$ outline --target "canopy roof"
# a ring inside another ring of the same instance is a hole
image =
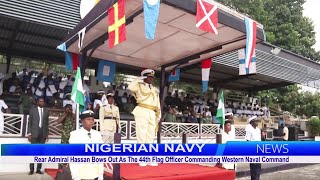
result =
[[[209,85],[213,86],[236,90],[247,91],[257,91],[275,88],[293,84],[300,84],[320,79],[320,64],[316,62],[291,52],[267,43],[262,43],[257,45],[256,49],[257,69],[257,74],[254,74],[246,76],[239,76],[239,68],[238,51],[233,51],[213,58],[213,64],[211,68]],[[181,69],[181,81],[201,83],[201,68],[199,63],[196,64],[185,66]],[[275,48],[280,50],[279,54],[272,54]]]
[[[126,0],[126,18],[127,40],[111,49],[108,48],[108,23],[107,10],[116,1],[112,0],[101,0],[94,8],[76,27],[68,36],[65,41],[69,52],[79,53],[78,42],[78,32],[86,27],[86,32],[81,51],[90,53],[93,48],[96,48],[91,56],[103,60],[108,60],[123,64],[126,64],[142,68],[158,68],[161,66],[169,66],[194,60],[201,60],[215,56],[241,48],[245,47],[246,41],[246,36],[244,18],[245,16],[230,9],[218,3],[219,12],[218,10],[219,22],[218,35],[202,31],[195,27],[196,1],[192,0],[161,0],[160,12],[154,41],[145,38],[142,0]],[[264,36],[262,25],[258,24],[257,37],[257,42],[264,41]]]
[[[64,54],[56,50],[56,48],[68,33],[69,30],[74,28],[74,27],[80,20],[79,10],[80,0],[65,0],[61,1],[43,0],[39,1],[21,0],[0,0],[0,53],[7,55],[7,57],[14,56],[38,59],[56,62],[64,62]]]

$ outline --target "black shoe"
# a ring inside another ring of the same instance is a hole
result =
[[[29,175],[33,175],[33,173],[35,172],[31,171],[27,174]]]
[[[39,170],[35,172],[38,174],[42,174],[44,173]]]

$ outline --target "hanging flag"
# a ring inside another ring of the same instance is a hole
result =
[[[175,71],[174,69],[170,75],[168,81],[169,79],[169,82],[179,81],[180,79],[180,68],[176,68]]]
[[[80,52],[83,45],[83,41],[85,36],[86,31],[86,27],[85,27],[80,31],[78,33],[78,37],[79,37],[78,41],[78,45],[79,51]]]
[[[219,101],[216,115],[216,119],[219,120],[222,125],[224,125],[225,119],[225,113],[224,98],[224,92],[221,90],[219,94]]]
[[[113,82],[115,77],[115,63],[108,61],[104,60],[100,60],[99,63],[97,77],[96,79],[99,81],[108,82]]]
[[[243,75],[254,74],[256,73],[256,58],[255,51],[252,56],[251,61],[249,68],[246,68],[245,61],[245,49],[242,49],[238,50],[239,66],[239,75]]]
[[[81,0],[80,5],[80,16],[82,20],[94,7],[100,0]]]
[[[112,6],[108,11],[108,22],[109,28],[108,26],[109,40],[109,48],[113,48],[116,45],[126,40],[126,28],[125,9],[125,0],[120,0]]]
[[[208,1],[201,0],[197,0],[197,4],[196,21],[196,27],[204,31],[213,33],[218,34],[218,8],[217,4],[206,2]]]
[[[72,54],[72,70],[77,70],[77,69],[79,66],[79,61],[80,61],[79,59],[79,55],[74,53],[70,53]]]
[[[65,52],[65,65],[66,71],[72,71],[73,69],[72,54],[67,52]]]
[[[255,53],[256,41],[257,23],[251,19],[247,17],[245,18],[246,34],[246,46],[244,54],[241,52],[239,51],[239,58],[240,62],[244,55],[244,59],[245,69],[244,73],[243,71],[240,67],[241,67],[241,63],[239,63],[239,73],[241,75],[245,75],[249,74],[256,73],[256,71],[255,64],[252,70],[251,68],[250,70],[253,60],[255,60]]]
[[[202,90],[204,93],[207,92],[209,79],[211,64],[212,66],[212,62],[211,58],[209,59],[204,60],[201,62],[202,70]]]
[[[84,107],[85,101],[84,90],[82,82],[81,72],[79,67],[78,66],[74,83],[72,89],[71,95],[71,99],[76,103],[79,104],[79,112],[83,112],[82,111]]]
[[[66,43],[61,43],[63,44],[58,45],[57,48],[58,49],[64,52],[66,52],[67,48],[66,47]]]
[[[158,20],[160,5],[160,0],[144,0],[144,14],[145,32],[146,38],[151,40],[155,38],[154,37]]]

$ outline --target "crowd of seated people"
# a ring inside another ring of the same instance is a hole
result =
[[[195,123],[204,123],[208,124],[215,123],[220,123],[215,120],[216,112],[218,105],[218,99],[210,99],[206,100],[202,97],[190,94],[184,95],[184,93],[178,93],[178,91],[174,91],[176,92],[172,96],[172,93],[168,93],[168,95],[165,99],[165,109],[164,122],[172,122]],[[248,118],[253,116],[257,116],[260,118],[264,118],[269,116],[269,110],[265,107],[261,108],[256,104],[233,102],[226,101],[225,106],[225,112],[231,112],[237,116],[241,118]],[[171,117],[175,115],[175,118]]]
[[[71,99],[72,86],[75,80],[71,75],[67,75],[65,78],[52,72],[48,72],[47,75],[33,71],[28,72],[25,67],[21,73],[12,73],[12,77],[3,81],[3,94],[20,95],[17,104],[19,114],[27,114],[29,109],[34,106],[37,98],[41,97],[45,97],[47,107],[55,109],[60,109],[67,104],[71,104],[75,113],[76,106],[75,104]],[[168,96],[165,98],[164,113],[163,117],[165,122],[201,123],[219,123],[215,121],[216,112],[218,105],[218,99],[209,99],[207,100],[203,97],[190,94],[180,93],[176,90],[174,94],[168,92]],[[229,102],[227,101],[225,105],[225,112],[231,112],[239,117],[247,118],[255,115],[259,117],[267,117],[269,113],[267,108],[262,108],[255,104],[234,102]],[[114,90],[114,97],[115,103],[119,108],[120,112],[131,113],[136,105],[135,98],[127,91],[122,89],[120,90]],[[95,93],[86,93],[86,109],[90,109],[97,113],[99,109],[103,104],[106,99],[106,92],[102,90]],[[84,84],[84,89],[90,91],[88,86]]]

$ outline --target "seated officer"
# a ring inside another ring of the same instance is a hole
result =
[[[70,136],[69,143],[71,144],[92,143],[103,143],[103,141],[101,135],[98,131],[93,130],[92,128],[94,124],[94,112],[90,110],[86,111],[84,111],[80,116],[81,122],[82,120],[83,127],[74,131],[72,131]],[[74,164],[70,163],[70,169],[72,177],[73,180],[89,179],[93,180],[91,179],[103,180],[104,168],[104,167],[103,163],[99,163],[93,164],[95,163],[87,164]]]

